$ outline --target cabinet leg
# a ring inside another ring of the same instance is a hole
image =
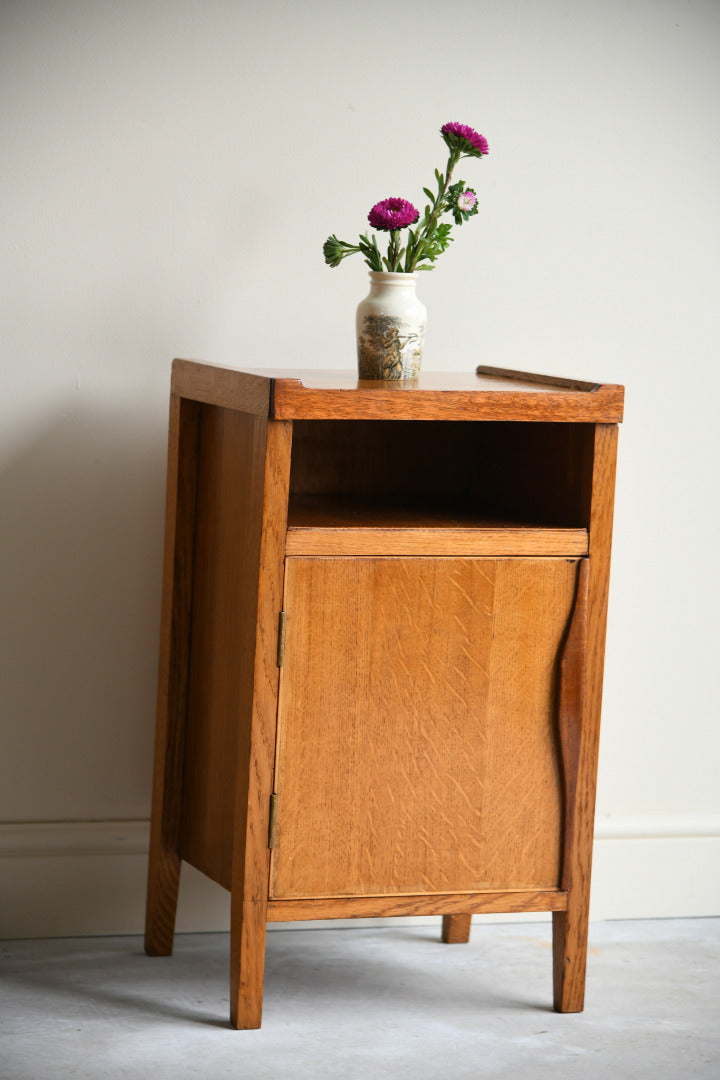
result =
[[[175,855],[165,852],[155,853],[151,852],[148,879],[145,937],[145,950],[149,956],[166,956],[172,954],[181,860]]]
[[[452,914],[443,916],[442,927],[442,942],[450,944],[469,942],[472,914]]]
[[[586,906],[582,904],[582,910],[571,904],[567,911],[553,912],[553,968],[554,1008],[557,1012],[570,1013],[583,1011],[584,1003],[588,932],[588,911]]]
[[[173,393],[170,405],[162,614],[161,624],[150,846],[147,893],[145,947],[149,955],[169,955],[172,951],[180,871],[179,842],[189,648],[195,506],[195,485],[199,410],[197,404],[183,401]]]
[[[257,1029],[261,1027],[264,976],[266,929],[266,904],[247,902],[239,905],[237,911],[234,902],[231,918],[230,994],[231,1025],[237,1029]]]

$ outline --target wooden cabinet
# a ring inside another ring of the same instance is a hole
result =
[[[466,941],[473,912],[553,911],[555,1008],[579,1012],[583,1004],[593,822],[617,430],[622,414],[623,388],[484,369],[469,375],[426,375],[413,384],[358,382],[354,376],[315,372],[252,374],[176,360],[172,382],[163,606],[146,944],[151,955],[171,952],[180,863],[184,859],[231,891],[231,1015],[236,1027],[260,1025],[266,922],[284,920],[418,914],[442,914],[445,941]]]

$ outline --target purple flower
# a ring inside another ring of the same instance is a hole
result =
[[[465,156],[480,157],[489,153],[488,140],[469,126],[455,122],[451,122],[443,125],[441,129],[441,133],[446,144],[451,151],[458,150]]]
[[[373,228],[385,231],[396,231],[415,223],[419,217],[419,211],[409,202],[401,198],[390,197],[374,205],[368,215],[368,221]]]
[[[472,211],[476,204],[477,200],[476,195],[472,189],[468,189],[459,195],[457,202],[457,206],[459,210],[466,212]]]

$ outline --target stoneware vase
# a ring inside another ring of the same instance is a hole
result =
[[[418,378],[421,363],[426,323],[426,308],[416,297],[416,273],[385,273],[370,271],[370,294],[358,305],[356,322],[359,378],[371,380],[405,380]]]

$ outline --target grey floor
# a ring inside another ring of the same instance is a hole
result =
[[[465,1078],[502,1078],[524,1080],[678,1080],[720,1077],[720,919],[594,923],[591,932],[585,1013],[561,1016],[551,1011],[551,956],[549,923],[487,924],[476,918],[470,945],[444,946],[439,942],[439,921],[386,927],[359,924],[351,929],[273,929],[268,935],[263,1028],[259,1031],[237,1032],[228,1028],[228,936],[219,934],[179,935],[173,958],[153,959],[144,956],[140,938],[129,937],[11,942],[0,943],[0,1077],[4,1080],[101,1080],[105,1078],[282,1080],[380,1078],[391,1080],[461,1080]]]

